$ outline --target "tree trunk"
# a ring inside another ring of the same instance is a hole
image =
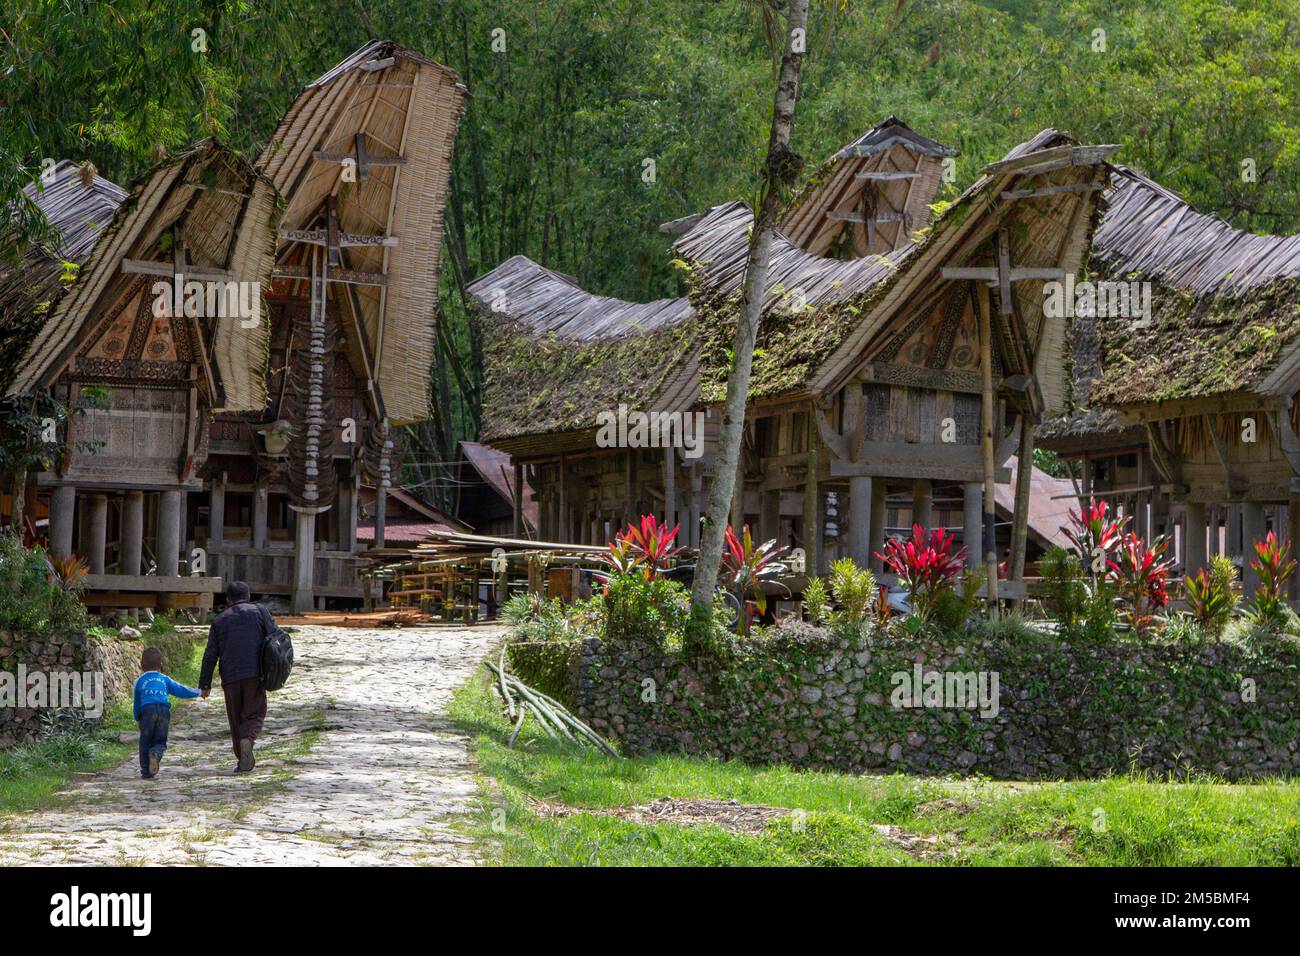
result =
[[[12,490],[12,503],[10,528],[21,539],[24,533],[25,498],[28,470],[25,465],[17,468],[14,475]]]
[[[733,363],[729,377],[713,483],[711,487],[692,592],[692,602],[697,609],[707,609],[712,605],[743,437],[745,414],[754,350],[762,309],[781,190],[797,173],[797,161],[788,150],[806,34],[809,0],[789,0],[783,54],[775,96],[766,165],[766,182],[751,237],[740,313],[733,345]]]

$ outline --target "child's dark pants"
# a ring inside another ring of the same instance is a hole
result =
[[[149,777],[149,757],[152,752],[161,760],[166,748],[171,710],[167,705],[156,703],[146,705],[140,709],[139,726],[140,730],[139,755],[142,776]]]

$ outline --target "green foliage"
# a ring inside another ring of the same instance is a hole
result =
[[[583,602],[567,605],[559,598],[546,598],[532,593],[520,593],[512,596],[501,608],[501,617],[510,626],[511,640],[519,642],[540,642],[573,638],[590,632],[590,618],[593,612],[599,613],[599,601]]]
[[[1184,577],[1183,585],[1191,619],[1208,635],[1216,639],[1221,636],[1238,602],[1234,590],[1236,570],[1231,560],[1224,556],[1214,556],[1208,569],[1200,569],[1193,575]]]
[[[84,628],[87,622],[86,612],[74,589],[65,589],[61,584],[44,550],[40,548],[25,548],[18,535],[0,532],[0,628],[36,634],[51,630],[72,630]]]
[[[875,577],[870,568],[859,568],[851,558],[845,557],[834,562],[830,569],[830,590],[839,608],[831,616],[831,620],[845,623],[853,627],[861,627],[867,623],[877,590]]]
[[[1245,610],[1246,617],[1257,627],[1272,631],[1279,631],[1289,624],[1293,616],[1286,602],[1283,586],[1297,568],[1297,561],[1289,556],[1291,545],[1290,541],[1280,541],[1274,532],[1269,531],[1264,540],[1254,542],[1257,557],[1249,562],[1260,581],[1253,598]]]
[[[825,580],[820,577],[809,577],[805,585],[802,598],[807,621],[813,624],[820,624],[828,619],[829,611],[829,599]]]
[[[1078,555],[1054,545],[1044,555],[1040,562],[1040,573],[1043,579],[1042,606],[1050,618],[1055,621],[1066,639],[1077,642],[1100,643],[1111,639],[1117,616],[1111,584],[1103,577],[1094,577],[1085,573]]]
[[[603,595],[605,638],[611,642],[638,644],[658,648],[681,647],[690,617],[689,595],[680,583],[662,578],[648,578],[640,574],[614,575],[607,584]]]
[[[942,528],[934,528],[928,532],[916,523],[911,540],[890,539],[886,542],[883,553],[876,553],[887,568],[895,573],[908,590],[913,611],[923,622],[929,620],[937,604],[946,592],[951,592],[961,571],[966,554],[966,548],[956,549],[955,537]],[[954,605],[948,601],[950,613]]]
[[[552,697],[571,709],[575,707],[575,697],[582,646],[580,640],[548,640],[540,642],[512,643],[506,647],[508,671],[516,675],[527,685]]]

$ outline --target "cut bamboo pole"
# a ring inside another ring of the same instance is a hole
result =
[[[982,426],[981,445],[984,491],[984,540],[987,581],[987,595],[990,617],[996,620],[998,616],[998,594],[994,441],[993,385],[990,304],[990,290],[978,290],[981,381],[981,408]]]

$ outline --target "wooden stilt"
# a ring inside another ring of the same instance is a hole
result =
[[[998,616],[998,585],[996,539],[996,508],[995,485],[992,343],[989,291],[981,289],[978,294],[979,313],[978,328],[980,351],[981,383],[981,450],[983,470],[984,524],[983,542],[987,577],[987,597],[990,616],[995,620]]]
[[[807,422],[807,462],[804,489],[803,516],[803,535],[807,573],[810,577],[820,573],[819,555],[821,550],[819,494],[818,489],[818,435],[815,422],[815,410],[810,404]]]
[[[1036,423],[1028,415],[1022,415],[1018,459],[1012,533],[1012,554],[1009,578],[1018,582],[1024,578],[1027,547],[1028,514],[1032,485],[1033,457]]]

